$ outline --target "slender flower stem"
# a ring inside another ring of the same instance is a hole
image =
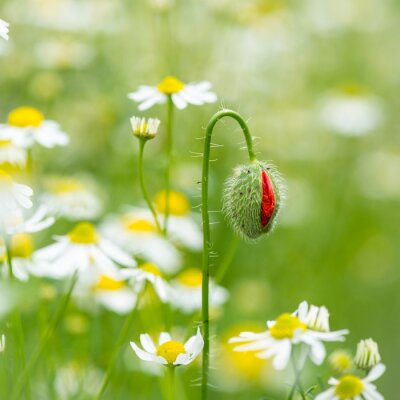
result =
[[[173,366],[168,366],[166,367],[167,371],[166,373],[167,375],[167,395],[166,399],[169,400],[176,400],[175,397],[175,367]]]
[[[297,364],[296,359],[294,355],[294,353],[292,353],[291,357],[293,368],[295,375],[295,381],[291,390],[289,394],[288,400],[292,400],[295,392],[296,388],[297,387],[301,396],[303,400],[307,400],[303,390],[300,379],[301,375],[301,370],[302,366]]]
[[[143,162],[144,148],[147,141],[145,138],[139,138],[139,150],[138,167],[138,171],[141,189],[146,202],[152,214],[158,231],[161,232],[161,227],[159,222],[158,219],[156,211],[150,198],[146,187],[144,179],[143,166]]]
[[[46,347],[51,339],[61,320],[65,312],[72,294],[74,288],[77,281],[77,272],[75,272],[71,279],[70,284],[67,291],[63,297],[57,310],[55,314],[52,322],[43,336],[37,347],[33,351],[31,356],[27,363],[21,376],[14,389],[10,398],[14,400],[20,399],[20,394],[23,388],[28,382],[30,373],[36,364],[40,357],[43,351]]]
[[[123,344],[126,339],[128,332],[131,326],[136,315],[136,312],[138,308],[140,297],[139,297],[136,302],[135,306],[130,313],[126,318],[119,335],[110,360],[109,359],[108,367],[101,386],[99,391],[96,397],[97,400],[101,399],[110,381],[113,372],[115,367],[119,352]]]
[[[171,95],[169,95],[167,102],[167,111],[166,132],[167,140],[166,144],[167,158],[167,166],[165,176],[165,204],[164,223],[163,232],[166,237],[168,228],[168,221],[170,210],[170,203],[169,199],[170,191],[170,178],[172,166],[173,156],[173,113],[174,107]]]
[[[202,379],[202,399],[207,400],[208,394],[209,350],[210,352],[209,335],[209,267],[211,242],[210,241],[210,229],[208,201],[209,177],[209,169],[211,142],[212,133],[215,126],[219,120],[225,117],[230,117],[236,120],[239,124],[245,137],[250,161],[256,161],[256,155],[253,149],[253,143],[251,134],[247,125],[243,118],[237,112],[230,110],[221,110],[214,115],[209,122],[206,131],[203,159],[202,180],[202,211],[203,233],[203,266],[202,289],[202,318],[204,345],[203,352]]]
[[[21,363],[22,371],[26,370],[26,362],[25,343],[23,330],[20,312],[17,309],[12,312],[12,319],[13,331],[15,339],[15,343],[17,348],[18,357]],[[9,274],[11,282],[15,280],[13,269],[12,255],[11,242],[11,237],[5,233],[4,229],[4,240]],[[25,390],[25,393],[27,400],[31,400],[31,394],[29,378],[27,378]]]

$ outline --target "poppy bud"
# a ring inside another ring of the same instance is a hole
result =
[[[256,161],[249,164],[236,167],[233,174],[225,183],[223,202],[223,211],[228,221],[234,230],[244,238],[255,239],[268,232],[274,227],[283,196],[284,187],[282,179],[277,171],[274,170],[271,165],[266,162]]]

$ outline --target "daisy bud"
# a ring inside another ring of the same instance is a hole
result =
[[[160,122],[160,120],[158,119],[149,118],[149,119],[137,117],[133,117],[130,119],[131,123],[132,129],[134,136],[148,140],[148,139],[152,139],[156,136]]]
[[[266,162],[256,161],[246,165],[236,167],[232,176],[228,178],[225,184],[223,203],[223,211],[233,229],[244,238],[255,239],[268,232],[274,227],[280,207],[283,195],[283,182],[278,172],[272,169],[271,165]]]
[[[362,340],[358,343],[356,355],[354,360],[357,367],[364,370],[369,370],[376,365],[380,363],[381,359],[379,352],[378,344],[374,340],[370,339],[365,339],[367,340]]]

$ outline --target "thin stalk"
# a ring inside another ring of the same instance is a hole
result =
[[[158,220],[157,214],[149,195],[146,187],[144,179],[143,166],[143,162],[144,148],[147,141],[147,140],[143,138],[139,138],[139,150],[138,167],[138,171],[141,189],[142,192],[146,202],[152,214],[158,231],[161,232],[161,228],[160,224]]]
[[[97,400],[101,399],[110,381],[113,372],[115,367],[119,352],[123,344],[126,339],[128,332],[132,324],[138,308],[138,304],[140,300],[140,297],[137,301],[135,306],[127,317],[122,327],[115,346],[110,360],[108,364],[108,367],[101,386],[99,391],[96,397]]]
[[[208,394],[209,350],[210,352],[209,335],[209,273],[210,251],[211,244],[210,239],[210,233],[209,210],[208,202],[209,180],[209,168],[212,132],[215,126],[219,120],[225,117],[230,117],[236,120],[239,124],[245,137],[250,161],[256,161],[256,155],[253,149],[253,143],[251,134],[247,125],[243,118],[237,112],[230,110],[221,110],[214,115],[210,120],[206,129],[203,160],[202,177],[202,211],[203,233],[203,266],[202,289],[202,318],[204,345],[203,352],[202,379],[202,399],[207,400]]]
[[[291,359],[294,372],[295,376],[295,381],[292,388],[290,393],[289,394],[288,400],[292,400],[293,397],[295,392],[296,388],[297,387],[301,396],[303,400],[306,400],[306,397],[300,381],[301,371],[299,367],[297,366],[296,359],[293,352],[292,351]]]
[[[25,343],[23,330],[20,312],[17,309],[12,312],[12,322],[15,340],[15,342],[17,349],[18,357],[21,363],[22,371],[26,370],[26,360]],[[11,240],[10,236],[4,233],[4,240],[5,244],[7,261],[10,279],[12,281],[16,280],[13,271],[12,253],[11,244]],[[27,400],[31,400],[31,392],[29,378],[27,378],[26,382],[25,393]]]
[[[167,371],[166,373],[167,377],[167,395],[166,399],[169,400],[176,400],[175,395],[175,367],[173,366],[168,366],[166,367]]]
[[[167,136],[166,142],[167,162],[167,166],[165,174],[165,202],[164,223],[163,232],[166,237],[168,228],[168,221],[170,210],[170,204],[169,197],[171,188],[170,187],[170,179],[172,166],[173,156],[173,112],[174,108],[172,99],[171,95],[168,95],[167,104],[166,136]]]
[[[71,279],[70,285],[67,291],[61,301],[60,305],[55,314],[52,322],[47,330],[41,339],[40,343],[38,345],[34,350],[30,358],[27,363],[21,376],[14,389],[10,398],[14,400],[20,399],[20,394],[23,388],[28,382],[30,373],[36,364],[40,357],[43,351],[46,347],[51,339],[61,320],[63,316],[68,305],[70,299],[77,280],[77,272],[75,272]]]

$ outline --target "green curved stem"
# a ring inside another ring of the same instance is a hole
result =
[[[138,167],[138,171],[140,183],[141,190],[143,194],[145,200],[153,216],[156,226],[156,227],[159,232],[163,231],[161,229],[160,223],[159,223],[156,211],[150,198],[146,187],[145,185],[143,169],[143,160],[144,148],[147,141],[147,140],[143,138],[139,138],[139,150]]]
[[[68,289],[60,303],[60,305],[55,314],[52,322],[42,337],[40,342],[37,347],[33,350],[32,354],[27,363],[17,383],[14,387],[14,389],[10,398],[13,400],[21,399],[20,394],[23,389],[25,384],[29,388],[29,377],[30,373],[35,366],[44,350],[53,336],[66,310],[74,288],[77,281],[77,272],[75,272],[71,279],[70,285]]]
[[[131,311],[129,315],[127,316],[119,334],[115,347],[110,360],[109,361],[107,370],[98,393],[95,399],[100,400],[103,396],[105,391],[111,379],[116,363],[121,348],[125,341],[134,320],[137,314],[138,306],[139,308],[140,296],[136,302],[135,307]]]
[[[25,342],[22,324],[20,312],[17,309],[12,312],[12,321],[13,331],[17,348],[18,357],[20,361],[23,373],[26,368],[26,363]],[[15,278],[13,271],[12,253],[11,246],[11,237],[4,232],[4,240],[6,251],[7,262],[10,280],[14,282]],[[25,393],[27,400],[31,399],[31,394],[29,378],[27,378],[26,382]]]
[[[210,120],[206,129],[203,159],[202,178],[202,211],[203,233],[203,267],[202,290],[202,318],[204,345],[203,352],[202,381],[202,400],[207,399],[208,393],[209,352],[210,351],[209,336],[209,272],[210,250],[211,245],[210,238],[209,209],[208,204],[209,180],[209,165],[210,159],[211,139],[214,128],[218,121],[225,117],[230,117],[236,120],[239,124],[245,137],[250,161],[256,161],[256,155],[253,149],[253,141],[248,127],[245,121],[237,112],[230,110],[221,110],[214,115]]]
[[[165,204],[164,223],[163,232],[165,236],[167,235],[168,225],[168,221],[170,210],[170,203],[169,199],[170,191],[170,178],[172,165],[173,139],[173,112],[174,108],[172,98],[169,94],[167,102],[167,111],[166,132],[167,140],[166,144],[167,160],[167,166],[165,176]]]

